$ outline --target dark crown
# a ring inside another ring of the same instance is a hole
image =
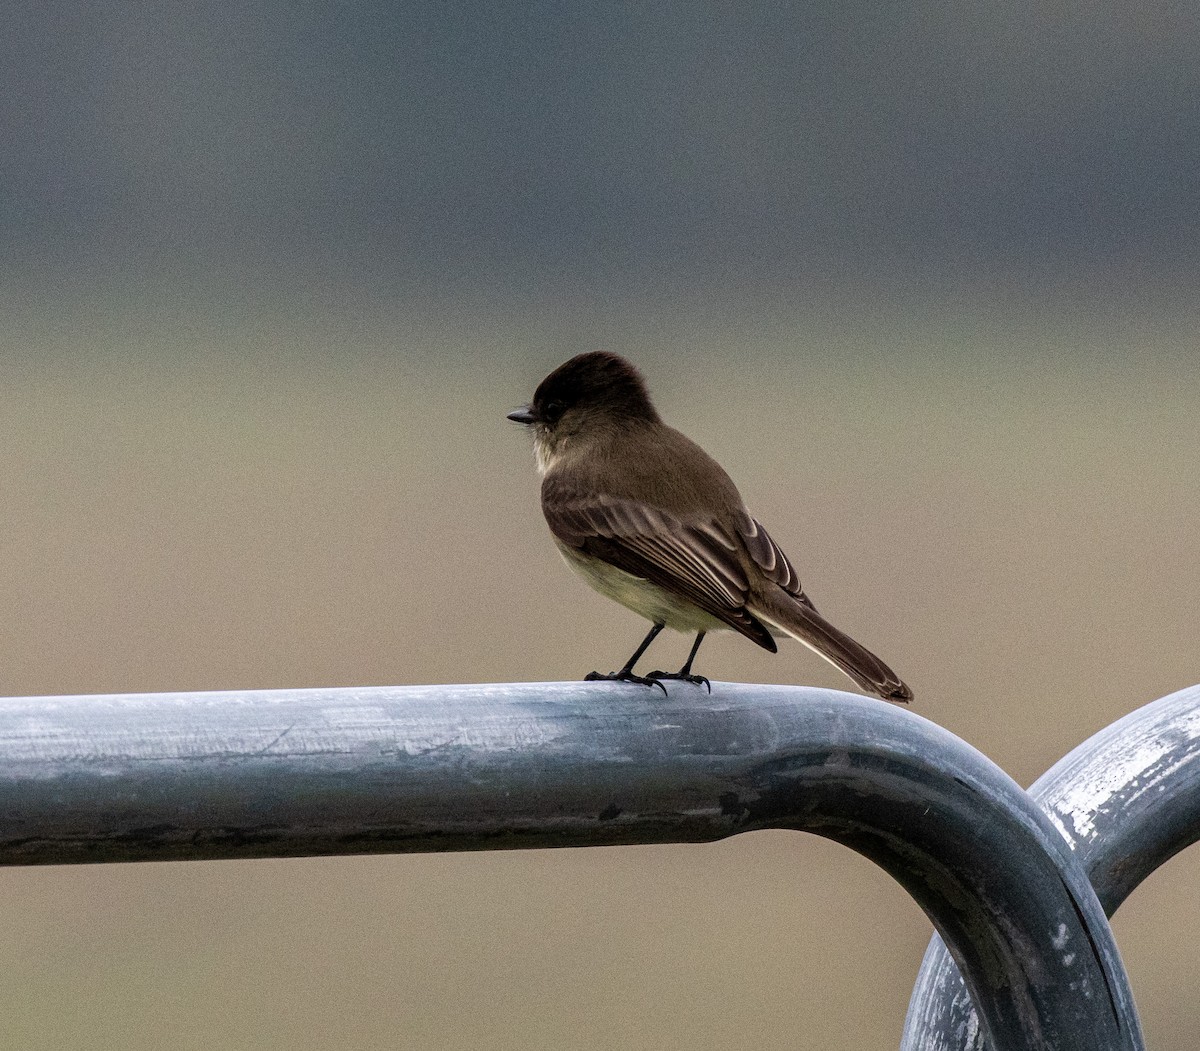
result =
[[[537,388],[531,405],[536,413],[547,422],[552,423],[566,411],[579,406],[600,408],[633,417],[656,417],[644,379],[633,365],[616,354],[601,351],[578,354],[550,373]]]

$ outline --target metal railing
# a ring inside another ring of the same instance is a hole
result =
[[[1106,916],[1150,870],[1197,837],[1200,826],[1194,759],[1200,734],[1200,687],[1165,699],[1112,726],[1062,761],[1027,794],[985,757],[942,728],[908,711],[850,694],[809,688],[713,683],[712,692],[672,683],[668,697],[612,683],[545,683],[0,699],[0,865],[293,856],[710,841],[758,828],[810,831],[849,846],[891,873],[927,913],[939,933],[922,969],[906,1023],[904,1049],[994,1048],[1075,1051],[1144,1047],[1128,983]]]
[[[1101,903],[1109,917],[1145,878],[1181,850],[1200,839],[1200,686],[1194,686],[1146,705],[1094,735],[1063,758],[1031,787],[1028,795],[1047,813],[1087,874]],[[935,935],[925,956],[910,1003],[901,1046],[902,1051],[979,1051],[988,1045],[962,978],[943,940]]]

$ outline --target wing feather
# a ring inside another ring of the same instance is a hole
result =
[[[777,648],[768,628],[745,608],[750,586],[738,555],[739,544],[715,523],[685,523],[668,512],[631,499],[561,492],[547,486],[543,492],[543,510],[553,535],[565,545],[598,558],[626,572],[646,580],[691,603],[772,651]]]
[[[811,608],[815,608],[804,593],[798,575],[784,553],[758,521],[742,510],[735,517],[735,526],[750,556],[761,569],[766,577],[792,596],[799,599]]]

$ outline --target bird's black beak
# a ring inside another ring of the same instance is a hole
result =
[[[538,417],[531,411],[529,407],[524,407],[507,414],[507,419],[526,425],[537,422]]]

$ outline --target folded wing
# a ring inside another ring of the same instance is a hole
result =
[[[768,628],[745,608],[750,586],[738,554],[739,542],[713,522],[684,522],[663,510],[631,499],[557,492],[551,488],[543,493],[543,510],[553,535],[564,545],[601,560],[636,577],[650,581],[666,591],[697,606],[772,652],[778,649]]]

